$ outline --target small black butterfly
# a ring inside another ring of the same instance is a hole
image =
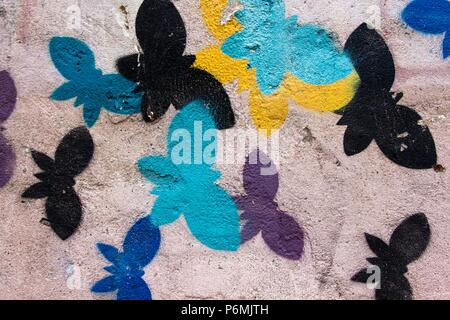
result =
[[[408,271],[407,266],[421,256],[426,249],[430,240],[431,232],[426,216],[421,212],[412,216],[403,221],[396,229],[393,233],[388,244],[377,237],[365,233],[366,240],[370,248],[378,257],[366,259],[369,263],[380,268],[381,272],[381,279],[380,288],[376,290],[376,300],[411,300],[413,295],[411,286],[405,275]],[[352,281],[363,283],[367,283],[371,274],[368,269],[363,269],[353,276]]]
[[[69,132],[63,139],[57,149],[55,155],[55,160],[40,152],[32,151],[32,157],[42,172],[35,175],[41,182],[35,184],[26,190],[21,196],[25,198],[36,199],[47,198],[46,205],[46,214],[51,227],[62,240],[68,239],[77,229],[82,219],[82,205],[80,200],[74,189],[75,182],[74,178],[85,170],[88,166],[93,156],[94,150],[94,144],[88,129],[84,127],[79,127]]]
[[[338,124],[347,126],[344,141],[345,152],[349,157],[364,151],[374,139],[382,152],[392,161],[404,167],[415,169],[428,169],[434,167],[437,163],[437,158],[435,144],[431,132],[422,122],[422,118],[413,110],[405,106],[397,105],[404,94],[400,93],[395,95],[390,91],[395,79],[395,68],[393,58],[387,45],[381,36],[374,30],[369,29],[365,23],[354,31],[346,43],[345,50],[351,58],[361,80],[360,86],[354,98],[347,107],[343,109],[343,116]]]
[[[126,78],[139,84],[138,91],[145,92],[142,101],[142,112],[144,119],[148,122],[157,120],[166,113],[172,103],[178,110],[194,100],[203,100],[210,108],[218,129],[227,129],[234,126],[235,118],[229,98],[221,83],[207,72],[193,67],[196,57],[183,55],[186,45],[186,29],[181,16],[170,0],[145,0],[140,7],[136,20],[136,34],[144,55],[136,54],[124,57],[117,61],[117,70]]]

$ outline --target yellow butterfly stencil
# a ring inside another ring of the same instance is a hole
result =
[[[228,0],[200,0],[200,7],[203,18],[209,31],[219,43],[211,46],[199,52],[194,66],[212,74],[223,84],[238,80],[238,92],[250,91],[249,111],[253,121],[258,129],[270,135],[273,131],[278,129],[283,125],[288,113],[288,103],[289,99],[306,108],[321,112],[331,112],[341,109],[351,101],[359,84],[359,78],[355,70],[345,78],[330,84],[322,85],[310,84],[302,81],[288,72],[278,89],[273,94],[265,95],[260,91],[256,78],[256,69],[248,69],[248,61],[244,59],[234,59],[222,52],[221,48],[225,40],[234,34],[242,30],[242,27],[235,17],[221,24],[222,13],[227,9]]]

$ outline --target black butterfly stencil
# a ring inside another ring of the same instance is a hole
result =
[[[415,169],[428,169],[434,167],[437,163],[437,158],[435,144],[431,132],[422,122],[422,118],[412,109],[397,104],[402,97],[402,93],[395,94],[390,91],[395,79],[395,68],[393,58],[387,45],[383,39],[375,30],[369,29],[365,23],[354,31],[346,43],[345,50],[351,58],[361,80],[360,86],[354,98],[348,106],[344,108],[343,115],[338,124],[347,126],[344,141],[345,152],[349,157],[364,151],[374,139],[382,152],[392,161],[404,167]]]
[[[431,232],[426,216],[421,212],[412,216],[403,221],[396,229],[393,233],[388,244],[379,238],[369,234],[365,234],[366,239],[370,249],[378,256],[374,258],[368,258],[367,261],[372,265],[379,267],[381,271],[381,279],[380,288],[376,290],[376,300],[411,300],[413,296],[410,284],[405,275],[408,271],[407,265],[419,258],[426,249],[430,240]],[[371,274],[368,269],[363,269],[353,276],[352,281],[363,283],[367,283]]]
[[[76,183],[74,179],[77,175],[81,174],[88,166],[93,156],[94,150],[94,144],[88,129],[84,127],[79,127],[69,132],[63,139],[57,149],[55,155],[55,160],[40,152],[36,151],[32,151],[32,157],[42,172],[35,175],[41,182],[35,184],[26,190],[21,196],[25,198],[36,199],[47,198],[46,205],[46,212],[47,218],[52,228],[59,237],[63,240],[67,239],[77,230],[82,218],[82,205],[80,200],[73,187]]]
[[[140,7],[136,20],[136,34],[143,53],[127,56],[118,60],[117,69],[124,77],[139,84],[137,91],[145,92],[142,101],[142,112],[144,119],[148,122],[157,120],[166,113],[172,103],[178,110],[194,100],[203,100],[210,108],[218,129],[227,129],[234,126],[235,118],[228,95],[220,82],[207,72],[193,67],[196,57],[192,55],[188,56],[183,55],[186,45],[186,29],[181,16],[170,0],[145,0]]]

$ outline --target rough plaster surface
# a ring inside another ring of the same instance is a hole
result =
[[[450,299],[450,232],[450,181],[449,172],[417,171],[399,167],[385,158],[373,143],[365,153],[349,158],[343,152],[342,139],[345,128],[336,126],[339,117],[331,113],[319,113],[291,105],[287,119],[280,133],[281,146],[280,187],[276,200],[282,210],[290,213],[305,230],[305,253],[301,261],[289,261],[275,255],[258,236],[233,253],[211,251],[192,238],[183,219],[162,229],[163,237],[159,254],[146,271],[145,279],[152,291],[154,299],[371,299],[374,291],[350,281],[351,276],[366,264],[365,258],[371,255],[363,236],[365,231],[387,240],[396,226],[408,215],[418,212],[426,212],[432,229],[431,243],[423,256],[410,266],[408,274],[416,299]],[[113,73],[115,59],[131,52],[135,44],[133,23],[141,1],[1,0],[0,5],[0,67],[9,71],[15,80],[19,94],[16,111],[5,124],[5,134],[17,152],[17,168],[12,180],[0,193],[0,299],[111,299],[113,295],[95,296],[90,291],[92,284],[103,277],[105,262],[94,247],[98,241],[120,246],[127,231],[138,218],[151,210],[154,198],[147,194],[152,186],[141,177],[135,165],[141,156],[166,153],[165,136],[175,112],[172,108],[159,123],[148,125],[135,116],[125,120],[102,112],[100,120],[91,132],[96,145],[96,153],[90,167],[78,177],[76,188],[84,203],[84,220],[78,232],[65,243],[56,237],[51,229],[39,222],[43,216],[43,201],[23,201],[19,195],[34,181],[33,174],[38,170],[30,157],[30,148],[36,148],[52,156],[58,142],[71,129],[82,125],[81,109],[74,109],[71,102],[57,103],[47,97],[64,81],[51,63],[48,53],[48,42],[52,36],[65,35],[77,37],[87,42],[95,52],[98,66]],[[354,29],[368,18],[367,8],[373,5],[381,6],[382,16],[381,32],[393,53],[397,69],[396,89],[405,92],[403,103],[414,108],[423,116],[435,138],[440,164],[450,169],[450,60],[444,62],[440,55],[442,37],[424,35],[407,28],[398,17],[408,0],[332,0],[310,1],[286,0],[288,15],[298,14],[302,21],[319,23],[334,33],[343,44]],[[188,36],[187,53],[195,53],[213,42],[200,15],[198,0],[176,0],[175,4],[185,20]],[[226,85],[237,117],[237,128],[252,128],[246,93],[237,95],[235,84]],[[242,194],[242,164],[220,166],[223,175],[219,183],[232,195]],[[77,3],[81,9],[81,30],[67,29],[67,7]],[[128,38],[114,16],[122,4],[127,6],[131,28]]]

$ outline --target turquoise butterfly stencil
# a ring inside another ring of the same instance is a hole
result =
[[[256,77],[261,91],[267,95],[274,93],[282,82],[287,71],[305,82],[317,85],[330,84],[346,77],[352,73],[353,67],[350,59],[343,51],[338,49],[333,37],[319,26],[311,24],[298,25],[296,16],[285,18],[285,6],[283,0],[239,0],[243,8],[234,15],[243,26],[243,31],[234,34],[225,41],[222,47],[224,53],[235,59],[245,59],[249,61],[248,68],[256,68]]]
[[[156,226],[171,224],[183,214],[192,233],[201,243],[210,248],[215,250],[236,251],[240,245],[240,225],[237,207],[229,194],[215,183],[222,174],[211,167],[215,163],[217,152],[217,130],[209,110],[203,102],[196,101],[184,107],[175,117],[169,129],[167,140],[169,157],[151,156],[143,158],[137,164],[142,175],[156,186],[151,193],[158,196],[150,216],[152,223]]]
[[[76,107],[84,105],[83,113],[84,121],[88,127],[92,127],[98,120],[102,107],[113,113],[125,115],[137,114],[141,112],[141,107],[142,93],[135,93],[137,85],[118,74],[108,74],[104,75],[102,71],[96,68],[94,54],[90,48],[84,43],[78,39],[67,37],[53,37],[50,42],[49,47],[51,58],[55,66],[62,76],[69,80],[53,92],[50,98],[57,101],[63,101],[76,98],[74,105]]]

